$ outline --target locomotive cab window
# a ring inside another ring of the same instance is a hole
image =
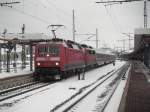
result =
[[[57,46],[40,46],[38,49],[39,54],[49,53],[52,54],[57,54],[58,56],[59,52],[59,47]]]
[[[59,47],[57,46],[48,46],[48,53],[53,54],[59,54]]]
[[[38,52],[41,53],[46,53],[47,49],[46,51],[46,46],[41,46],[38,48]]]

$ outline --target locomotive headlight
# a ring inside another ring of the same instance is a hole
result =
[[[49,57],[49,54],[47,54],[47,57]]]
[[[57,66],[60,64],[57,62],[54,64]]]
[[[40,63],[38,61],[37,65],[40,66]]]

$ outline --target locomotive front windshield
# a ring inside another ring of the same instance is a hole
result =
[[[52,46],[40,46],[38,49],[39,54],[47,53],[50,54],[57,54],[58,56],[59,52],[59,47],[58,46],[54,46],[50,45]]]
[[[38,48],[38,52],[39,54],[46,53],[47,49],[46,51],[46,46],[41,46]]]
[[[53,54],[59,54],[59,48],[56,46],[48,46],[48,53]]]

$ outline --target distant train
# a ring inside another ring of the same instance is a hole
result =
[[[61,79],[65,77],[70,74],[74,74],[84,72],[82,71],[87,70],[98,66],[101,65],[113,62],[115,61],[115,55],[103,53],[99,53],[91,47],[86,45],[81,45],[72,41],[68,40],[64,40],[56,38],[49,41],[40,43],[35,46],[35,75],[36,79],[41,80],[52,78],[55,79]]]

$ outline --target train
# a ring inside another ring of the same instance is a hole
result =
[[[97,67],[104,64],[110,63],[115,61],[115,55],[113,54],[100,53],[98,52],[90,46],[84,44],[80,44],[73,41],[60,39],[58,38],[54,38],[49,41],[40,43],[35,46],[35,54],[34,58],[35,64],[35,76],[36,80],[55,79],[62,79],[69,75],[70,74],[76,74],[84,72],[89,69]]]

